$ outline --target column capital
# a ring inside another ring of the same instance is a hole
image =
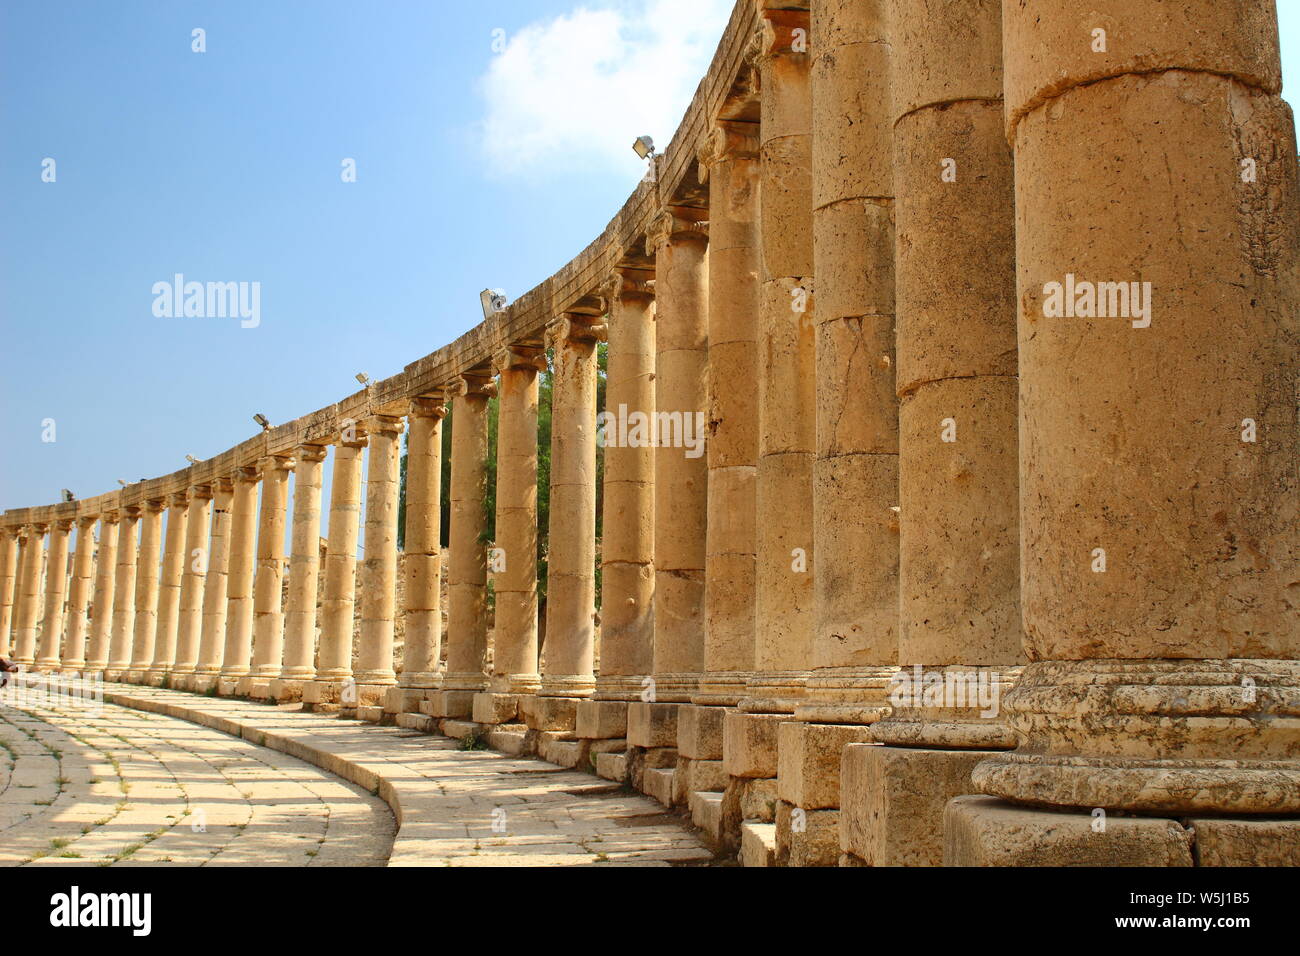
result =
[[[653,273],[648,270],[616,266],[602,285],[602,295],[609,301],[637,298],[654,298]]]
[[[493,366],[498,373],[511,369],[528,369],[541,372],[547,368],[544,348],[530,345],[512,344],[500,350],[494,355]]]
[[[365,420],[365,427],[368,433],[374,435],[382,435],[394,437],[399,436],[405,430],[405,423],[401,417],[386,415],[373,415]]]
[[[784,56],[807,57],[809,48],[810,14],[808,10],[795,10],[774,8],[778,0],[757,0],[761,21],[761,39],[757,57],[758,61]],[[796,34],[795,30],[802,30],[802,39]]]
[[[142,510],[140,505],[136,504],[125,504],[121,506],[121,513],[120,517],[128,519],[138,519]]]
[[[48,529],[48,524],[43,522],[30,522],[24,527],[28,536],[42,537]]]
[[[200,484],[192,486],[189,490],[190,500],[208,500],[214,497],[215,490],[213,484]]]
[[[259,459],[256,466],[261,475],[266,476],[269,472],[278,471],[292,472],[296,464],[296,460],[290,455],[267,455]]]
[[[229,493],[233,491],[233,481],[231,476],[222,476],[212,480],[212,488],[215,493]]]
[[[319,462],[324,461],[328,454],[328,445],[323,445],[311,443],[304,443],[295,447],[295,456],[298,461],[315,462]]]
[[[99,517],[100,521],[105,525],[116,525],[121,517],[119,513],[116,509],[104,511]]]
[[[708,241],[708,221],[688,218],[688,214],[703,211],[687,210],[682,207],[665,207],[653,220],[646,232],[646,251],[648,255],[653,255],[663,246],[674,240],[679,241],[691,240],[700,241]]]
[[[190,497],[190,489],[187,489],[173,493],[167,496],[167,506],[171,508],[187,507]]]
[[[706,182],[711,168],[723,162],[738,160],[757,160],[759,155],[759,123],[721,119],[716,121],[712,132],[702,139],[697,149],[700,182]]]
[[[410,400],[409,416],[413,418],[418,417],[422,418],[426,417],[441,420],[446,416],[448,410],[445,403],[445,397],[441,394],[427,394],[414,397]]]
[[[256,465],[243,465],[235,468],[231,473],[229,479],[233,485],[238,484],[256,483],[261,477],[260,468]]]
[[[490,398],[496,394],[497,388],[491,372],[487,371],[462,373],[451,383],[444,388],[444,394],[449,397],[484,398]]]
[[[84,515],[76,518],[76,523],[79,529],[84,530],[90,530],[100,519],[100,515]]]
[[[52,529],[62,532],[66,532],[70,531],[75,523],[76,519],[72,517],[61,517],[54,520],[52,524]]]
[[[601,316],[595,316],[582,313],[565,312],[546,328],[546,335],[549,345],[553,347],[569,342],[585,344],[607,341],[608,327]]]
[[[166,496],[146,499],[145,504],[146,510],[150,513],[160,514],[166,508]]]
[[[368,435],[365,422],[348,418],[340,421],[340,430],[339,437],[333,442],[341,447],[358,448],[365,448],[368,442]]]

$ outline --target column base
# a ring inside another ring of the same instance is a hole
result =
[[[279,703],[298,702],[303,699],[304,688],[309,680],[289,678],[275,678],[269,682],[268,695],[271,700]]]
[[[467,720],[473,717],[473,697],[480,691],[470,690],[435,690],[428,692],[427,698],[418,704],[419,712],[437,719]]]
[[[188,679],[186,689],[194,693],[212,695],[216,693],[219,676],[214,674],[194,674]]]
[[[146,686],[157,687],[163,687],[168,686],[168,681],[170,674],[170,669],[152,669],[144,673],[143,682]]]
[[[318,675],[315,679],[302,685],[302,700],[305,710],[326,713],[336,713],[345,703],[350,705],[355,703],[354,685],[350,676],[328,676]]]
[[[219,696],[228,697],[241,696],[240,687],[241,683],[250,679],[245,676],[234,676],[222,675],[217,678],[216,685],[216,694]]]
[[[498,725],[516,723],[520,718],[520,695],[516,694],[487,691],[474,694],[472,704],[472,720],[476,723],[488,725]]]
[[[645,675],[617,675],[613,676],[599,675],[596,679],[593,697],[598,700],[606,700],[630,702],[640,700],[648,687],[649,678]]]
[[[975,765],[995,752],[972,750],[942,750],[903,748],[870,743],[851,743],[844,748],[840,776],[840,848],[870,866],[941,866],[944,859],[944,806],[953,798],[971,791],[970,775]]]
[[[629,703],[625,701],[613,700],[596,700],[589,699],[579,701],[577,707],[575,733],[579,738],[601,740],[627,738],[627,715]]]
[[[837,809],[807,809],[778,798],[775,810],[775,850],[772,865],[794,867],[818,867],[837,866],[840,858],[839,821],[842,812]]]
[[[431,695],[437,692],[431,687],[416,687],[400,685],[388,688],[385,694],[383,704],[385,714],[395,717],[399,714],[422,714],[421,704],[428,701]]]

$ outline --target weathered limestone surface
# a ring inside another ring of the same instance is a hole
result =
[[[259,472],[258,467],[242,467],[232,475],[233,493],[231,504],[229,555],[227,569],[227,605],[224,652],[220,672],[222,693],[232,692],[239,679],[249,675],[253,627],[253,592],[256,551],[257,504]]]
[[[159,582],[158,622],[152,661],[145,678],[148,683],[161,684],[165,680],[175,659],[179,622],[182,578],[185,559],[185,542],[187,533],[189,493],[185,491],[168,497],[163,558]]]
[[[314,705],[338,703],[345,682],[352,679],[353,621],[355,602],[357,550],[361,510],[361,453],[367,442],[364,429],[354,422],[344,432],[334,450],[328,542],[325,563],[325,588],[316,677],[312,686],[304,689],[304,699]]]
[[[170,668],[172,686],[193,674],[198,664],[203,623],[204,599],[208,569],[214,493],[212,485],[200,485],[190,489],[189,494],[175,655]]]
[[[45,568],[44,608],[39,646],[35,662],[36,667],[42,670],[58,669],[68,569],[69,544],[72,522],[64,520],[51,525]]]
[[[233,483],[228,479],[218,479],[213,486],[213,503],[209,547],[203,593],[202,620],[198,658],[193,677],[182,681],[187,689],[205,691],[213,687],[224,662],[224,640],[228,610],[228,591],[233,495]]]
[[[137,684],[152,663],[157,626],[163,515],[165,504],[164,499],[148,499],[140,515],[139,557],[136,568],[134,599],[134,621],[127,679]]]
[[[113,619],[115,579],[117,569],[118,523],[119,517],[117,511],[110,511],[101,516],[93,600],[94,609],[86,655],[85,669],[87,673],[101,673],[108,661]]]
[[[278,678],[272,682],[271,695],[276,700],[301,700],[303,683],[315,677],[315,651],[321,552],[320,543],[322,474],[329,447],[323,445],[305,444],[296,448],[293,487],[293,502],[287,596],[285,604],[283,657]]]
[[[94,570],[95,548],[94,534],[95,518],[87,517],[76,521],[77,537],[69,584],[65,626],[64,646],[56,666],[62,671],[79,672],[85,667],[85,651],[88,626],[87,610]]]

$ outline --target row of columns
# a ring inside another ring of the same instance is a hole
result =
[[[1145,51],[1101,57],[1067,0],[935,6],[925,0],[813,0],[809,8],[761,0],[750,87],[733,89],[698,157],[708,209],[666,198],[639,251],[620,250],[600,305],[563,312],[540,340],[513,342],[446,390],[413,399],[406,419],[378,414],[336,438],[318,648],[315,642],[323,445],[305,445],[201,487],[101,516],[98,571],[92,567],[93,519],[80,520],[71,584],[65,589],[70,520],[0,536],[0,629],[20,662],[336,707],[456,720],[574,766],[586,758],[691,811],[748,856],[792,863],[1024,862],[1018,834],[1037,826],[1062,860],[1082,859],[1093,807],[1156,815],[1298,813],[1297,750],[1285,731],[1297,688],[1295,415],[1296,181],[1293,122],[1282,101],[1267,0],[1207,9],[1195,31],[1154,4],[1104,0],[1096,21]],[[1043,290],[1069,273],[1106,280],[1150,279],[1165,317],[1150,325],[1047,313]],[[554,354],[548,578],[544,641],[538,599],[538,379]],[[596,348],[609,343],[605,409],[621,432],[643,415],[642,440],[605,443],[599,664],[596,668]],[[393,672],[399,441],[409,425],[402,674]],[[453,405],[448,630],[441,627],[441,427]],[[495,542],[484,541],[489,398],[498,397]],[[963,682],[974,699],[929,698],[914,675]],[[1123,145],[1125,162],[1105,165],[1077,145],[1094,135]],[[1169,853],[1166,828],[1135,827],[1143,860]],[[281,604],[289,473],[295,473],[287,603]],[[687,453],[697,411],[706,419],[705,455]],[[1151,156],[1179,168],[1151,191]],[[360,616],[359,665],[352,673],[353,616]],[[94,571],[94,619],[87,638],[84,610]],[[496,614],[487,668],[489,582]]]

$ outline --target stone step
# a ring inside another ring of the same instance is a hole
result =
[[[652,768],[646,770],[644,774],[644,792],[657,800],[666,807],[673,807],[673,784],[675,772],[675,768]]]
[[[549,733],[539,734],[538,754],[542,759],[568,769],[589,769],[589,764],[581,767],[578,765],[587,763],[584,759],[586,750],[583,740],[555,737]]]
[[[522,725],[499,725],[489,730],[487,734],[487,742],[490,747],[498,752],[512,756],[522,755],[528,753],[528,735],[527,728]]]
[[[712,791],[694,791],[690,797],[691,821],[713,840],[718,843],[721,839],[724,793]]]
[[[396,715],[395,722],[397,726],[407,729],[415,730],[425,733],[432,733],[436,730],[434,718],[421,713],[401,713]]]
[[[445,736],[457,739],[461,739],[474,734],[481,734],[483,729],[482,725],[471,721],[455,720],[442,720],[441,731]]]
[[[625,782],[627,777],[626,752],[606,752],[597,754],[595,760],[597,776],[619,783]]]
[[[744,821],[741,825],[741,843],[739,861],[742,866],[751,867],[771,867],[775,865],[776,849],[776,825],[772,823],[762,823],[755,821]]]
[[[382,722],[384,714],[384,707],[380,704],[374,705],[364,705],[356,707],[356,719],[367,722],[374,723],[378,723]]]

